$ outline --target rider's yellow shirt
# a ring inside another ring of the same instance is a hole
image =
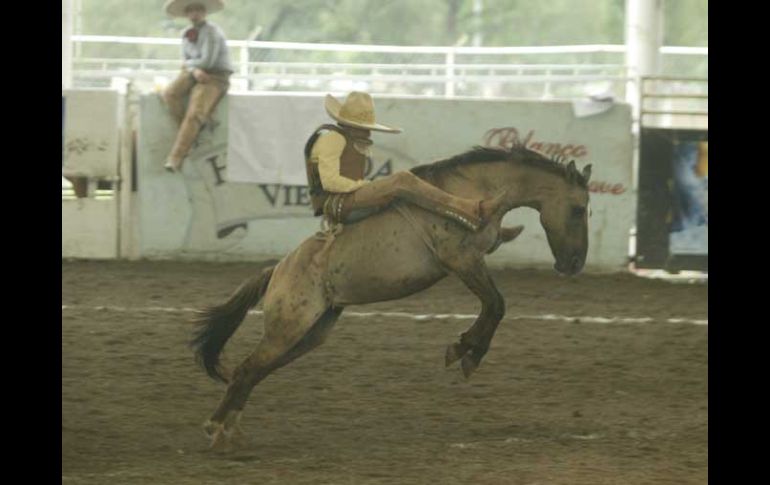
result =
[[[366,180],[355,181],[340,174],[340,159],[346,144],[345,137],[339,133],[334,131],[328,131],[320,136],[315,143],[311,151],[311,162],[318,164],[321,183],[324,189],[329,192],[338,193],[345,193],[352,192],[369,182]]]

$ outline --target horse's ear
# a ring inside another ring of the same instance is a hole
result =
[[[582,172],[582,175],[586,183],[590,180],[592,164],[587,164],[584,168]]]
[[[574,159],[567,164],[566,169],[567,177],[570,182],[573,182],[575,179],[576,174],[577,176],[577,171]]]

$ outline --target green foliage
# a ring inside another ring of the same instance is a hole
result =
[[[482,10],[480,16],[473,13],[474,0],[228,0],[224,10],[211,15],[211,20],[222,28],[230,40],[244,39],[300,42],[402,45],[472,45],[476,34],[482,46],[523,46],[589,44],[622,44],[624,40],[624,22],[625,0],[481,0]],[[78,0],[82,6],[82,34],[160,37],[177,37],[188,22],[183,18],[171,19],[162,11],[163,0]],[[664,0],[664,45],[708,46],[708,0]],[[155,58],[177,55],[167,46],[87,45],[81,54],[93,57],[113,56]],[[264,52],[256,55],[262,60],[301,60],[288,52]],[[328,60],[331,54],[320,53],[302,53],[302,60]],[[551,56],[539,62],[576,62],[575,56]],[[618,56],[595,55],[590,62],[623,62]],[[365,60],[367,55],[353,54],[333,57],[338,61]],[[693,69],[707,74],[707,63],[700,58]],[[525,61],[511,57],[507,62]],[[526,62],[539,61],[527,56]],[[666,61],[678,65],[680,60]],[[409,62],[408,57],[399,60]]]
[[[259,40],[311,42],[365,43],[403,45],[452,45],[459,42],[469,45],[474,34],[482,34],[482,45],[491,46],[623,43],[625,0],[481,0],[483,8],[479,19],[473,13],[473,0],[293,0],[228,0],[225,10],[211,15],[211,20],[221,26],[230,39],[246,39],[261,26]],[[186,19],[171,19],[162,10],[163,0],[80,0],[82,7],[82,34],[164,37],[178,35],[178,31],[186,25]],[[666,45],[708,45],[708,0],[666,0],[664,4]]]

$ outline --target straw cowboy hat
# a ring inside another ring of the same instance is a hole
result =
[[[376,123],[374,113],[374,104],[372,98],[368,93],[354,91],[349,93],[344,102],[345,103],[341,103],[331,95],[327,95],[325,99],[325,107],[329,115],[340,123],[346,125],[359,128],[390,133],[400,133],[403,129],[388,126]]]
[[[212,13],[224,9],[224,4],[222,0],[167,0],[164,9],[169,15],[176,17],[186,17],[185,9],[189,6],[195,4],[203,5],[206,9],[206,13]]]

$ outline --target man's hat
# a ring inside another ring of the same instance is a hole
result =
[[[174,17],[186,17],[185,11],[188,6],[196,4],[204,6],[207,13],[212,13],[224,9],[224,4],[222,0],[168,0],[164,6],[165,12]]]
[[[376,123],[374,113],[374,104],[372,98],[368,93],[354,91],[348,94],[343,104],[341,103],[331,95],[327,95],[325,99],[325,107],[329,115],[341,124],[363,129],[372,130],[390,133],[400,133],[402,129],[388,126]]]

